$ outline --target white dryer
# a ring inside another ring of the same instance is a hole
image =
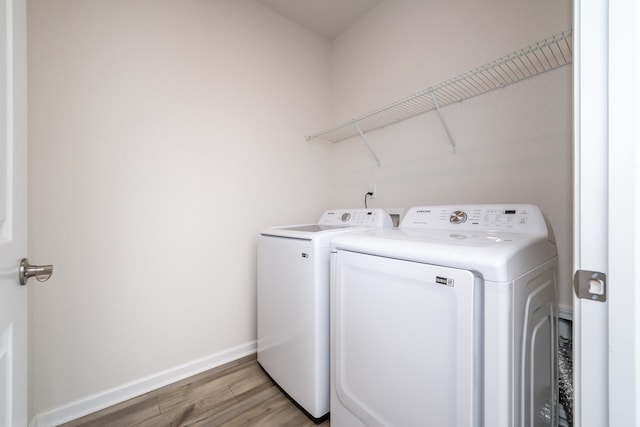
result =
[[[556,285],[557,251],[552,233],[539,209],[532,205],[419,206],[409,210],[398,229],[364,231],[336,237],[332,242],[331,270],[331,427],[364,426],[531,427],[557,425],[557,318]]]
[[[368,228],[392,227],[391,217],[381,209],[345,209],[326,211],[316,224],[305,224],[270,228],[261,232],[258,242],[257,325],[257,360],[262,367],[286,394],[313,418],[317,421],[325,419],[329,411],[329,277],[330,241],[335,236]]]

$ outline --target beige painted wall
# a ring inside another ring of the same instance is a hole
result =
[[[100,392],[255,340],[255,237],[260,229],[273,225],[316,220],[328,203],[326,172],[321,162],[324,148],[306,145],[302,135],[329,111],[328,84],[329,44],[255,2],[187,0],[83,1],[29,1],[30,181],[30,260],[55,264],[55,273],[47,284],[30,288],[31,416]]]
[[[444,110],[460,149],[452,156],[437,116],[431,114],[369,136],[383,163],[379,169],[358,139],[334,145],[303,141],[302,136],[405,96],[570,27],[570,1],[510,2],[385,1],[331,45],[252,1],[158,0],[113,1],[37,0],[29,1],[30,121],[30,260],[57,266],[50,283],[30,288],[31,416],[88,396],[255,340],[255,235],[262,227],[315,220],[325,208],[360,206],[369,182],[377,183],[379,198],[371,206],[407,208],[412,205],[446,203],[531,202],[539,204],[553,222],[561,252],[562,302],[567,304],[571,233],[570,72],[567,68]]]

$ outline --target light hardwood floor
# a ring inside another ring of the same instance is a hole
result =
[[[65,427],[115,426],[134,427],[222,426],[229,427],[237,426],[310,427],[316,425],[309,418],[287,399],[262,370],[257,363],[255,355],[251,355],[120,404],[63,425]],[[318,426],[329,427],[329,420]]]

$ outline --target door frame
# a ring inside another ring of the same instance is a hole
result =
[[[3,119],[0,125],[0,175],[0,230],[0,425],[26,426],[28,417],[27,371],[28,367],[27,338],[27,289],[19,285],[19,272],[20,259],[27,256],[27,137],[26,0],[2,0],[0,4],[0,52],[2,72],[0,72],[0,102],[4,103],[0,113]]]
[[[617,0],[608,2],[609,31],[608,46],[609,79],[608,150],[609,162],[608,181],[608,255],[610,292],[609,323],[609,426],[640,425],[640,391],[640,361],[638,351],[640,343],[640,320],[639,316],[640,298],[640,180],[640,78],[640,30],[640,6],[636,0]]]
[[[640,21],[640,11],[634,0],[576,0],[574,10],[575,51],[574,72],[574,270],[598,271],[607,274],[607,302],[596,302],[574,297],[574,425],[588,427],[638,425],[640,370],[637,347],[640,343],[640,323],[636,307],[640,307],[639,278],[640,233],[637,219],[640,215],[639,134],[638,130],[640,94],[637,75],[640,71],[639,36],[637,25]]]

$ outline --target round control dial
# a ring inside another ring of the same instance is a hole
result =
[[[451,214],[449,220],[451,224],[461,224],[467,221],[467,214],[463,211],[456,211],[452,213]]]
[[[346,212],[348,213],[342,213],[341,219],[344,223],[345,222],[349,221],[351,217],[351,213]]]

